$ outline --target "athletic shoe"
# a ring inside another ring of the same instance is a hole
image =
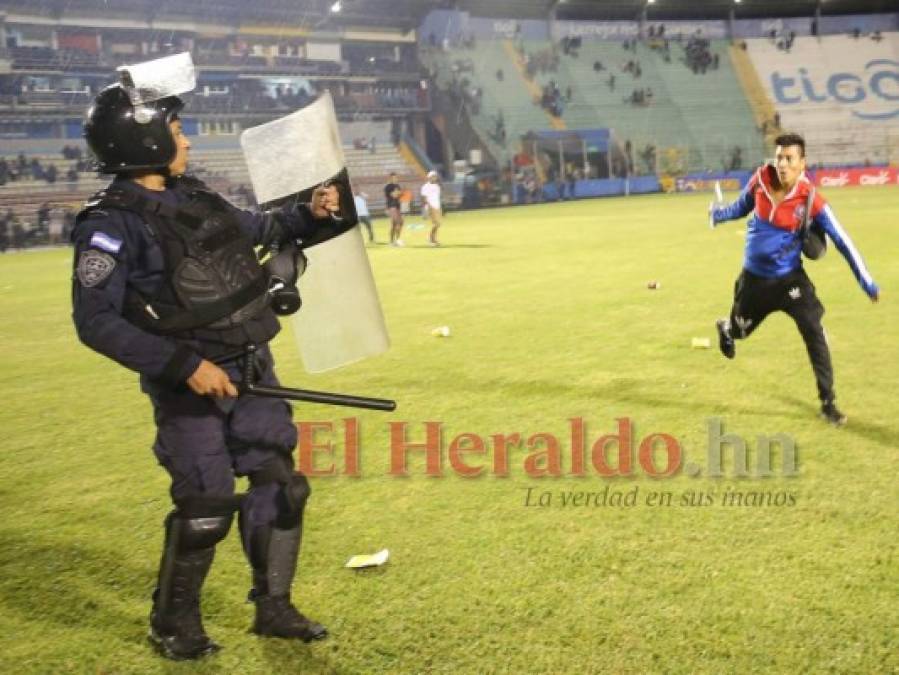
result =
[[[439,247],[441,246],[440,242],[434,241],[430,241],[429,244],[430,246],[435,247]]]
[[[393,246],[398,247],[403,247],[405,246],[404,242],[400,239],[398,239],[393,242]]]
[[[822,404],[820,413],[820,417],[824,419],[829,423],[835,426],[843,426],[847,421],[848,417],[838,409],[833,401],[829,401]]]
[[[729,359],[735,358],[735,342],[730,332],[730,328],[726,319],[718,319],[716,323],[719,339],[719,348],[722,354]]]

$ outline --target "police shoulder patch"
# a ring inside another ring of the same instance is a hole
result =
[[[79,258],[76,273],[81,284],[85,287],[96,287],[109,277],[115,268],[116,262],[112,256],[105,252],[94,249],[89,249],[82,252]]]

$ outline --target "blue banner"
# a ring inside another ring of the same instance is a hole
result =
[[[640,37],[640,25],[638,21],[580,21],[562,20],[551,24],[543,20],[495,19],[471,16],[468,12],[449,10],[434,10],[426,16],[419,30],[419,40],[425,43],[433,42],[437,46],[455,46],[468,39],[492,39],[559,40],[564,37],[579,37],[590,40],[625,40]],[[773,31],[780,36],[787,36],[792,32],[800,36],[810,35],[813,21],[811,16],[768,19],[736,19],[733,23],[733,38],[750,38],[769,37]],[[819,34],[851,33],[858,28],[865,35],[875,31],[887,32],[899,30],[899,13],[862,15],[822,16],[818,28]],[[685,38],[697,34],[709,39],[727,39],[731,37],[728,22],[723,20],[669,21],[655,21],[650,18],[644,25],[644,31],[664,26],[664,35],[675,40],[679,35]]]
[[[865,35],[875,31],[887,32],[899,30],[899,13],[888,14],[851,15],[835,16],[822,16],[820,21],[819,32],[825,34],[851,33],[857,29]]]
[[[634,176],[628,179],[616,178],[579,180],[575,182],[574,198],[579,198],[652,193],[661,192],[661,186],[657,176],[653,175],[646,176]],[[558,186],[555,182],[548,182],[543,187],[542,193],[544,201],[555,201],[559,199]],[[568,192],[568,183],[564,182],[564,197],[569,199],[573,197]],[[523,201],[523,195],[519,195],[519,202]]]
[[[750,38],[771,37],[772,31],[779,37],[786,37],[792,32],[800,36],[806,36],[811,34],[811,27],[812,19],[808,17],[800,17],[796,18],[758,19],[742,19],[734,21],[734,38]]]

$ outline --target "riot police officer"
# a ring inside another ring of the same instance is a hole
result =
[[[74,232],[73,318],[80,338],[87,346],[140,374],[141,387],[152,402],[157,432],[153,450],[170,477],[174,509],[165,520],[164,543],[150,621],[150,639],[165,656],[175,659],[193,659],[220,649],[206,634],[201,619],[200,594],[218,543],[227,535],[237,512],[242,545],[252,569],[253,631],[259,635],[310,641],[326,637],[326,628],[301,614],[291,602],[291,586],[296,569],[309,484],[294,468],[292,454],[297,438],[289,404],[279,399],[240,397],[232,382],[240,379],[243,345],[258,344],[257,377],[261,384],[277,385],[268,344],[280,328],[274,309],[283,313],[297,309],[296,274],[282,274],[274,285],[271,270],[260,264],[253,246],[274,241],[303,243],[319,236],[339,202],[335,189],[318,189],[310,203],[257,213],[239,210],[198,180],[185,175],[190,144],[177,117],[184,103],[174,95],[135,104],[121,85],[113,85],[100,92],[88,112],[84,134],[104,173],[116,174],[110,185],[92,198],[78,216]],[[249,477],[248,493],[235,495],[235,476]]]

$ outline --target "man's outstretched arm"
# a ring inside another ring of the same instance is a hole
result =
[[[754,191],[757,178],[753,177],[741,192],[737,200],[730,204],[725,204],[717,201],[710,203],[709,210],[710,226],[714,227],[723,222],[744,217],[754,209],[755,205]]]
[[[880,289],[869,272],[863,259],[848,234],[843,228],[829,204],[825,203],[813,219],[815,223],[822,227],[846,260],[859,284],[872,301],[876,302],[879,298]]]

